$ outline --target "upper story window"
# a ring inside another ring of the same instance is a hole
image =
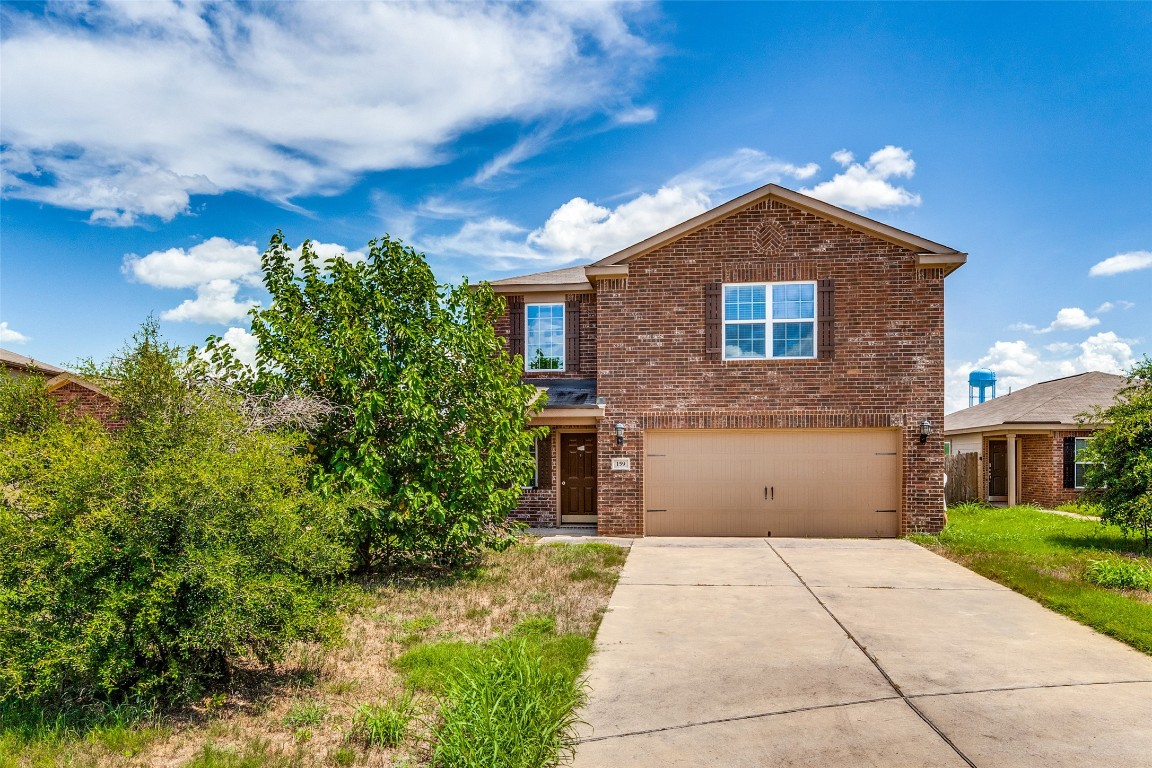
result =
[[[726,284],[723,288],[723,358],[728,359],[812,358],[816,356],[815,341],[816,309],[815,294],[816,282],[789,282],[785,283],[762,283]]]
[[[524,368],[528,371],[565,371],[565,306],[562,302],[552,304],[529,304],[525,306],[526,315]]]

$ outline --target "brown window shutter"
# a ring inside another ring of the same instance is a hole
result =
[[[717,281],[705,284],[705,334],[706,358],[720,361],[723,341],[722,326],[722,298],[721,283]]]
[[[823,279],[818,281],[817,288],[817,358],[822,359],[830,359],[834,357],[835,343],[835,300],[834,279]]]
[[[566,371],[580,372],[580,303],[578,299],[573,298],[566,301],[565,310],[565,367]]]
[[[522,296],[509,296],[507,302],[509,317],[509,353],[514,356],[518,355],[523,357],[525,352],[525,318],[524,301]]]
[[[547,489],[553,487],[552,466],[552,435],[550,434],[545,437],[538,440],[536,444],[537,450],[537,488]]]
[[[1067,489],[1071,489],[1075,488],[1075,461],[1076,457],[1075,444],[1075,437],[1065,437],[1063,440],[1063,488]]]

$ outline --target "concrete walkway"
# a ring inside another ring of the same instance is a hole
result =
[[[895,540],[683,539],[636,539],[598,635],[589,675],[591,692],[575,763],[577,768],[715,766],[920,767],[943,766],[1078,768],[1152,765],[1152,659],[909,542]]]

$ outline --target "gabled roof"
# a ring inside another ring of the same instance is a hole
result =
[[[11,351],[6,349],[0,348],[0,364],[9,367],[54,374],[67,372],[64,368],[57,367]]]
[[[775,199],[832,221],[912,250],[922,257],[920,266],[943,267],[946,275],[966,263],[966,254],[945,246],[775,184],[768,184],[697,216],[596,262],[592,266],[599,267],[626,263],[646,253],[669,244],[712,224],[717,221],[767,200]]]
[[[965,264],[967,255],[959,251],[774,184],[768,184],[590,264],[570,267],[489,281],[496,293],[555,291],[587,291],[592,289],[591,279],[626,275],[629,262],[645,254],[674,242],[731,215],[768,200],[776,200],[845,226],[911,250],[917,254],[917,266],[921,268],[943,268],[946,275]]]
[[[1036,384],[944,417],[944,433],[979,431],[1003,426],[1018,425],[1025,428],[1029,425],[1077,425],[1076,417],[1091,410],[1095,406],[1106,407],[1113,402],[1116,392],[1124,386],[1126,380],[1124,376],[1094,371]]]

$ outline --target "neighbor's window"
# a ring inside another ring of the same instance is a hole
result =
[[[1074,474],[1075,480],[1074,484],[1076,488],[1080,489],[1085,487],[1085,476],[1087,467],[1094,462],[1081,461],[1082,451],[1087,448],[1090,438],[1075,438],[1075,459]]]
[[[533,477],[528,485],[523,486],[524,489],[535,489],[539,484],[539,440],[533,442],[531,452],[533,463]]]
[[[815,282],[790,282],[786,283],[725,284],[723,291],[724,315],[724,359],[815,358]]]
[[[564,303],[526,305],[525,362],[526,371],[564,371],[565,330]]]

